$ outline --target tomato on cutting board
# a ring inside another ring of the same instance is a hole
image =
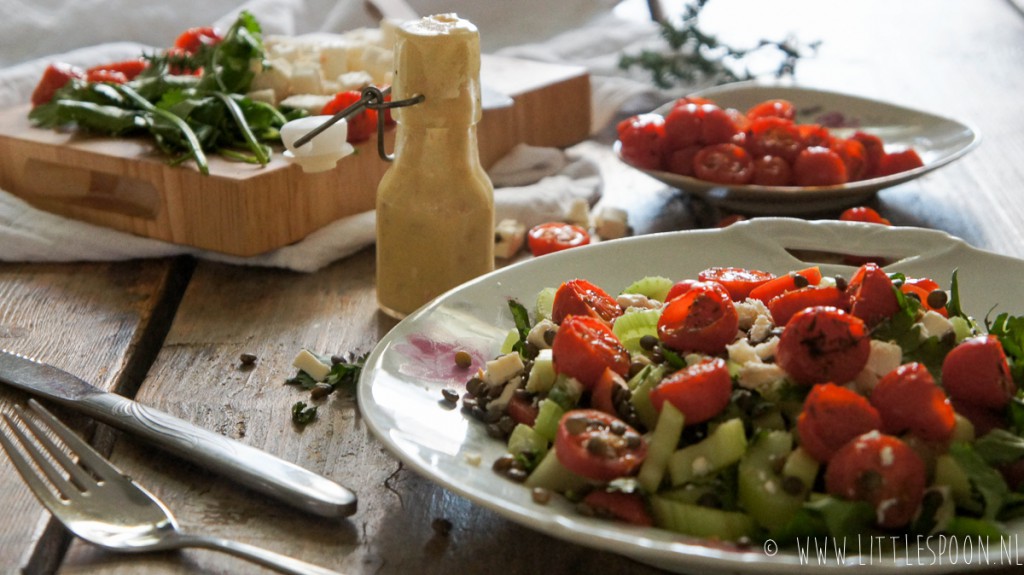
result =
[[[533,256],[539,256],[589,244],[590,236],[586,229],[578,225],[561,222],[549,222],[535,226],[529,230],[527,237],[528,246]]]

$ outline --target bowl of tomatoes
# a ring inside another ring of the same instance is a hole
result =
[[[800,87],[744,82],[715,87],[672,101],[651,112],[626,118],[617,125],[616,153],[622,161],[669,185],[725,208],[752,214],[802,214],[842,208],[866,201],[879,190],[904,183],[958,159],[979,144],[980,134],[966,123],[918,110],[852,95]]]

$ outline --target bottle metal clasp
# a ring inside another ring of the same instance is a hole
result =
[[[377,120],[377,147],[380,158],[389,162],[394,160],[394,155],[386,152],[384,141],[385,119],[385,112],[392,108],[405,107],[421,103],[426,98],[422,95],[416,95],[404,100],[394,101],[387,101],[386,97],[390,94],[390,86],[382,90],[375,86],[367,86],[362,89],[360,99],[356,101],[298,139],[294,143],[294,147],[300,147],[305,144],[337,122],[355,115],[365,108],[378,111]]]

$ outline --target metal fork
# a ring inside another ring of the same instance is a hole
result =
[[[160,500],[120,471],[34,400],[29,400],[29,407],[65,444],[67,452],[47,436],[35,419],[26,417],[23,409],[16,405],[14,417],[3,413],[6,427],[0,434],[0,443],[25,481],[42,504],[75,535],[91,543],[113,551],[138,552],[177,549],[191,547],[218,550],[287,574],[302,575],[340,575],[333,571],[250,545],[213,537],[186,535],[181,532],[172,514]],[[21,450],[15,447],[11,434],[18,440]],[[67,453],[78,457],[77,465]]]

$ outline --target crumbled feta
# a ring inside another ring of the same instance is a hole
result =
[[[632,308],[637,309],[655,309],[660,308],[662,304],[656,300],[653,300],[642,294],[632,293],[624,293],[616,296],[616,303],[625,310]]]
[[[739,321],[739,328],[744,331],[750,330],[757,320],[759,316],[764,316],[770,323],[771,319],[770,312],[765,304],[759,300],[749,298],[742,302],[735,302],[734,306],[737,312]]]
[[[557,332],[559,326],[548,319],[542,319],[533,326],[527,336],[527,342],[542,350],[550,347],[545,336],[547,332]]]
[[[726,346],[729,359],[744,366],[749,363],[762,363],[761,359],[756,352],[754,347],[745,339],[741,339]]]
[[[762,360],[767,360],[774,357],[776,354],[779,342],[779,337],[773,337],[754,346],[755,353]]]
[[[742,366],[738,374],[737,379],[738,384],[744,388],[753,390],[763,395],[769,395],[786,379],[786,372],[774,363],[749,363]]]
[[[499,385],[507,382],[517,375],[523,372],[525,367],[519,352],[513,352],[501,356],[486,363],[485,372],[483,380],[490,385]]]
[[[473,467],[477,467],[481,464],[482,460],[482,454],[475,452],[466,452],[463,456],[465,462]]]
[[[902,350],[898,344],[879,340],[870,340],[870,354],[863,370],[853,380],[855,390],[863,394],[869,394],[874,388],[882,377],[902,364]]]
[[[770,337],[775,326],[769,316],[765,315],[757,315],[753,323],[748,329],[748,337],[751,342],[756,343],[765,341]]]
[[[928,310],[918,322],[921,328],[921,338],[924,339],[933,336],[940,338],[954,329],[952,324],[947,318],[932,310]]]
[[[590,207],[586,199],[580,198],[574,198],[571,203],[565,217],[565,222],[588,228],[590,227]]]

